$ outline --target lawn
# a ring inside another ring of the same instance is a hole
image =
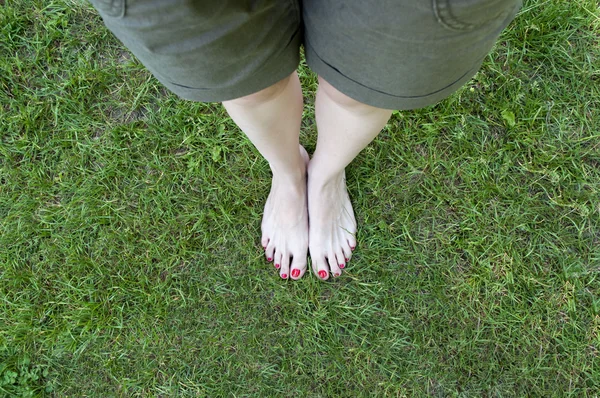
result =
[[[473,80],[441,104],[416,111],[396,112],[380,136],[347,168],[348,185],[359,226],[357,250],[342,277],[324,283],[309,273],[300,282],[282,281],[272,264],[266,263],[259,243],[261,213],[270,185],[270,168],[219,105],[186,102],[166,91],[106,29],[91,6],[78,0],[1,0],[0,13],[0,396],[97,397],[163,396],[252,397],[277,396],[318,397],[392,396],[397,397],[592,397],[600,395],[600,15],[597,0],[529,0]],[[316,78],[302,63],[299,71],[305,92],[305,114],[301,140],[312,153],[316,140],[313,109]]]

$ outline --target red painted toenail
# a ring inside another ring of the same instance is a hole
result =
[[[269,261],[272,261],[272,258],[270,257],[268,257],[267,260],[267,261],[271,262]]]
[[[325,279],[325,278],[327,275],[326,271],[322,270],[318,272],[319,276],[323,279]]]
[[[343,269],[345,266],[345,264],[340,264],[339,267]]]
[[[298,269],[293,269],[292,272],[292,276],[294,277],[298,277],[300,274],[300,270]]]
[[[355,250],[355,246],[352,246],[350,247],[353,252]]]
[[[275,264],[275,268],[279,269],[280,267],[280,265],[279,264]]]
[[[286,279],[287,279],[287,274],[283,274],[282,273],[281,278]]]
[[[345,261],[348,262],[350,260],[347,258],[345,258]]]
[[[334,277],[339,277],[340,275],[340,273],[336,273],[335,272]]]

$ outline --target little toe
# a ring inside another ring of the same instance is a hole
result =
[[[274,241],[270,241],[265,251],[265,256],[267,261],[269,262],[273,261],[275,253],[275,246],[273,242]]]
[[[267,247],[269,242],[269,238],[267,236],[263,236],[261,240],[261,245],[265,251]]]
[[[357,242],[354,236],[350,236],[347,238],[347,242],[351,250],[354,251],[357,245]]]

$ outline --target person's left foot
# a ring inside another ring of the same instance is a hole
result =
[[[337,277],[341,275],[343,269],[351,258],[351,254],[356,245],[356,222],[349,196],[347,191],[344,171],[334,178],[326,179],[321,178],[323,174],[317,169],[312,167],[313,163],[309,164],[308,182],[309,234],[309,249],[313,271],[317,277],[326,281],[330,276]]]

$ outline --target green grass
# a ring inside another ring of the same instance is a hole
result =
[[[100,397],[119,396],[343,396],[428,396],[443,397],[598,396],[600,387],[600,13],[596,0],[529,0],[475,78],[448,100],[424,110],[396,113],[384,131],[347,169],[349,188],[359,224],[359,246],[345,274],[326,284],[309,275],[298,283],[281,282],[272,266],[265,264],[259,244],[260,217],[271,179],[268,166],[218,105],[184,102],[167,92],[113,39],[89,5],[73,0],[4,0],[0,12],[0,396]],[[301,140],[311,152],[316,142],[313,109],[315,76],[302,64],[300,72],[307,100]]]

